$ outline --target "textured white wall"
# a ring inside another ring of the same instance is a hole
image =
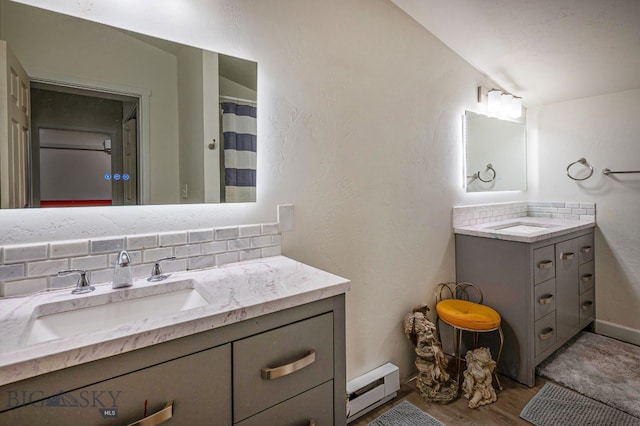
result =
[[[640,170],[640,122],[637,115],[640,110],[640,89],[545,106],[537,113],[539,156],[539,188],[531,196],[542,200],[593,201],[597,204],[596,272],[597,276],[596,311],[597,319],[633,329],[640,333],[640,291],[640,224],[638,220],[640,209],[640,174],[628,175],[604,176],[601,170],[608,168],[615,170]],[[593,177],[581,183],[570,180],[566,175],[566,165],[584,156],[595,168]]]
[[[454,279],[454,242],[451,227],[452,205],[522,200],[523,193],[465,194],[462,189],[462,117],[464,110],[476,108],[476,85],[491,86],[488,80],[387,0],[288,0],[261,2],[246,0],[212,0],[156,1],[151,9],[147,2],[126,0],[30,0],[26,2],[258,62],[258,202],[254,204],[74,209],[55,211],[0,212],[0,240],[6,242],[30,241],[262,222],[274,220],[276,203],[294,203],[296,231],[283,234],[284,255],[352,279],[352,290],[347,296],[347,372],[349,379],[389,361],[400,366],[402,377],[413,371],[413,350],[402,332],[402,318],[416,304],[431,302],[436,283]]]

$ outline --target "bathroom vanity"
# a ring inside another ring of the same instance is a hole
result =
[[[479,286],[483,293],[485,304],[497,310],[501,314],[504,334],[504,348],[498,368],[501,373],[529,386],[535,385],[535,367],[579,332],[593,322],[595,317],[594,222],[559,220],[526,217],[499,222],[456,228],[456,281],[469,281]],[[499,346],[491,342],[492,352]]]
[[[0,424],[128,424],[149,417],[171,424],[261,425],[268,424],[346,424],[345,381],[344,293],[350,287],[347,280],[283,257],[276,257],[228,265],[222,268],[175,275],[174,280],[164,284],[176,292],[195,290],[210,303],[167,316],[160,316],[137,324],[25,345],[25,335],[33,324],[33,314],[19,327],[11,327],[3,341],[12,342],[0,354],[1,401]],[[77,300],[64,295],[43,294],[17,304],[13,298],[1,302],[16,303],[13,325],[20,321],[21,315],[37,306]],[[154,297],[158,284],[140,284],[143,297]],[[107,295],[119,294],[118,290],[96,289]],[[91,303],[79,304],[91,310]]]

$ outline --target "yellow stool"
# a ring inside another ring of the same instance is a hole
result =
[[[474,332],[474,344],[477,348],[478,340],[478,333],[498,331],[500,338],[500,345],[496,359],[496,365],[499,361],[504,344],[504,336],[501,326],[501,317],[494,309],[482,304],[484,298],[479,288],[471,283],[465,282],[455,283],[451,282],[438,284],[436,291],[436,328],[438,337],[440,340],[439,320],[453,328],[454,334],[454,356],[457,362],[457,381],[460,386],[462,357],[460,353],[462,344],[462,331]],[[476,293],[477,302],[470,301],[470,288]],[[498,388],[502,390],[496,369],[494,373]]]

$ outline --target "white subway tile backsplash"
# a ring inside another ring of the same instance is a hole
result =
[[[197,243],[201,243],[213,241],[214,237],[214,231],[210,229],[206,230],[201,230],[189,231],[188,236],[188,242],[191,244]]]
[[[53,258],[57,258],[77,256],[85,256],[89,254],[89,244],[87,240],[78,240],[74,241],[51,242],[49,245],[49,257],[53,259]]]
[[[91,254],[95,254],[108,253],[116,251],[124,250],[125,246],[125,237],[119,237],[117,238],[113,238],[95,239],[90,241],[90,250]]]
[[[280,232],[278,223],[271,223],[269,224],[262,224],[262,234],[265,235],[269,235],[281,233]]]
[[[188,241],[188,233],[185,231],[181,232],[177,232],[161,233],[158,235],[159,239],[159,247],[172,246],[186,244]]]
[[[76,286],[79,278],[81,278],[76,273],[72,275],[68,275],[60,277],[54,276],[49,277],[48,282],[48,289],[56,289]]]
[[[204,255],[202,256],[192,257],[188,259],[188,270],[208,268],[215,266],[214,259],[214,255]]]
[[[227,248],[227,243],[223,241],[219,242],[214,242],[202,244],[202,254],[214,254],[226,252]]]
[[[30,279],[13,282],[6,282],[2,284],[3,289],[2,296],[6,297],[30,294],[45,290],[47,289],[47,278],[38,278],[34,279]]]
[[[222,240],[226,240],[238,238],[240,236],[239,227],[227,227],[215,229],[215,240],[217,241]]]
[[[178,246],[174,247],[174,256],[178,258],[184,258],[199,255],[202,253],[201,246],[200,244],[189,244],[191,245]]]
[[[162,258],[169,257],[173,256],[173,247],[165,247],[167,248],[162,248],[148,249],[143,251],[142,262],[154,262]]]
[[[172,272],[185,271],[188,269],[188,261],[187,257],[182,259],[177,259],[174,261],[167,261],[162,263],[161,266],[163,273],[168,273]]]
[[[0,266],[0,281],[17,279],[25,277],[25,264],[22,263],[20,264],[4,265]]]
[[[94,284],[95,283],[103,283],[112,282],[113,278],[114,268],[106,268],[108,269],[103,269],[91,271],[90,270],[88,278],[90,279],[90,283]]]
[[[57,260],[53,260],[34,262],[27,264],[27,277],[33,277],[56,275],[60,271],[69,269],[69,259],[59,259]]]
[[[244,250],[239,252],[239,259],[240,261],[257,259],[260,258],[262,253],[260,249],[251,249],[249,250]]]
[[[243,238],[262,235],[261,234],[261,226],[259,225],[247,225],[245,226],[240,226],[239,229],[239,235],[242,239]]]
[[[528,202],[501,203],[483,205],[454,207],[452,215],[453,228],[529,216],[532,217],[544,217],[564,219],[575,219],[580,216],[590,215],[593,221],[596,212],[595,203],[561,202],[532,201]]]
[[[150,234],[148,235],[142,235],[126,236],[126,244],[127,250],[141,249],[145,249],[158,247],[158,234]]]
[[[120,251],[126,249],[131,259],[134,278],[139,279],[150,275],[153,262],[160,258],[174,256],[179,258],[175,261],[162,263],[163,272],[173,272],[214,267],[234,262],[272,256],[281,254],[282,238],[280,234],[282,228],[277,222],[217,228],[110,237],[80,240],[57,241],[32,244],[0,246],[0,297],[27,294],[43,290],[75,286],[77,275],[57,277],[58,271],[72,268],[86,270],[89,281],[93,284],[110,283],[113,277],[113,266]],[[286,207],[279,210],[282,219],[288,214]]]
[[[70,259],[70,269],[92,270],[106,268],[108,260],[108,256],[106,255],[97,255],[81,257],[73,258]]]
[[[251,243],[252,239],[248,238],[247,238],[242,239],[230,240],[227,242],[228,251],[232,251],[243,250],[251,248]]]
[[[215,256],[215,265],[217,266],[221,266],[226,264],[233,263],[239,261],[239,256],[238,252],[226,252],[228,253],[224,253],[216,255]]]
[[[22,262],[25,261],[34,261],[47,259],[48,251],[48,244],[31,244],[27,245],[5,246],[3,252],[3,264]]]
[[[270,247],[262,248],[262,257],[268,257],[281,255],[281,246],[272,246]]]

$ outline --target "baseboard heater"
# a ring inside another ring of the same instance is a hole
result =
[[[383,404],[396,397],[399,386],[399,368],[391,363],[387,363],[367,373],[352,380],[347,383],[347,424]]]

